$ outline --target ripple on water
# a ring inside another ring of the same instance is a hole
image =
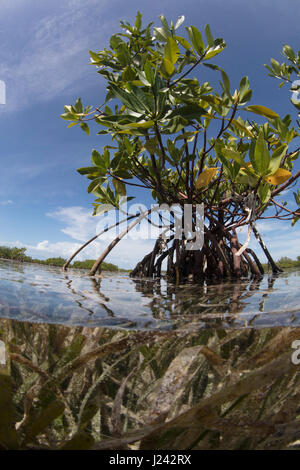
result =
[[[164,281],[131,280],[127,274],[104,273],[102,279],[90,278],[86,272],[72,270],[68,273],[64,273],[58,268],[32,264],[19,264],[0,260],[0,317],[40,323],[56,323],[69,325],[114,327],[130,329],[161,329],[183,327],[195,321],[205,327],[239,327],[300,326],[300,271],[288,271],[274,278],[266,276],[260,281],[225,282],[217,285],[187,285],[176,287]]]

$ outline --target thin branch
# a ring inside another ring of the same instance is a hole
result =
[[[140,214],[137,219],[127,226],[125,230],[113,240],[96,261],[90,271],[89,275],[91,276],[95,275],[95,274],[100,267],[101,264],[109,253],[124,236],[139,223],[153,211],[153,208],[152,208]]]
[[[71,256],[64,265],[62,269],[63,271],[67,271],[67,269],[70,264],[80,251],[82,251],[85,247],[112,228],[116,227],[124,222],[131,220],[131,219],[139,216],[141,214],[137,214],[135,215],[131,215],[128,217],[106,228],[98,234],[94,236],[86,242],[77,250]]]
[[[171,88],[180,81],[186,76],[195,68],[198,66],[205,56],[206,55],[206,51],[205,51],[192,67],[186,72],[172,83],[169,86],[169,88]]]

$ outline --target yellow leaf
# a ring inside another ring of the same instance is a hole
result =
[[[283,183],[288,180],[291,176],[291,172],[287,170],[280,168],[274,174],[267,177],[265,179],[267,182],[273,185],[278,185]]]
[[[216,174],[218,170],[218,168],[208,168],[201,172],[195,184],[195,186],[198,190],[199,189],[202,187],[206,187],[214,177]]]

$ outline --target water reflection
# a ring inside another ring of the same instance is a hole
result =
[[[104,273],[103,278],[89,278],[85,272],[71,271],[67,274],[62,272],[57,268],[27,264],[19,265],[15,263],[0,261],[0,317],[18,319],[23,321],[97,327],[104,326],[132,329],[150,329],[167,330],[193,324],[204,327],[258,327],[282,325],[300,325],[300,275],[298,271],[284,273],[274,277],[265,276],[262,280],[251,280],[229,281],[216,285],[211,284],[175,286],[165,281],[132,279],[125,274]]]
[[[222,283],[217,285],[194,285],[194,284],[176,287],[175,285],[158,282],[152,282],[145,280],[134,280],[137,291],[149,299],[149,305],[155,319],[170,319],[176,324],[191,321],[197,321],[202,322],[204,326],[218,327],[227,326],[249,326],[284,325],[293,322],[299,323],[300,319],[299,294],[297,289],[300,279],[297,274],[292,281],[289,289],[284,288],[285,296],[282,291],[283,280],[288,275],[276,276],[266,277],[262,280],[242,280]],[[285,279],[283,284],[287,285],[289,279]],[[291,277],[296,274],[289,273]]]

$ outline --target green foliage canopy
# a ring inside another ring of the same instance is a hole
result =
[[[284,211],[283,218],[295,222],[298,218],[299,212],[280,207],[274,202],[274,198],[299,177],[300,173],[292,174],[295,162],[299,155],[299,148],[290,150],[290,145],[299,135],[289,114],[282,118],[274,111],[262,105],[248,104],[252,94],[247,76],[242,78],[238,88],[233,90],[229,77],[223,69],[210,62],[227,47],[223,39],[213,37],[209,25],[204,26],[204,35],[194,26],[186,27],[185,37],[177,32],[185,17],[180,16],[175,24],[160,15],[161,27],[142,26],[142,15],[138,12],[134,25],[121,22],[121,32],[112,35],[108,48],[98,52],[90,51],[91,62],[108,83],[105,103],[94,108],[90,106],[84,107],[80,98],[73,105],[65,106],[64,120],[71,121],[69,126],[78,125],[89,134],[88,121],[93,121],[100,126],[99,135],[111,135],[113,145],[104,146],[101,153],[94,149],[91,157],[92,165],[77,170],[91,180],[87,191],[95,195],[94,216],[103,211],[103,204],[111,204],[117,208],[130,186],[149,188],[156,203],[205,203],[205,215],[221,207],[225,209],[235,203],[230,224],[240,223],[244,212],[235,202],[234,193],[245,198],[252,192],[257,198],[256,218],[261,217],[267,208],[273,206],[275,218]],[[208,67],[221,76],[219,91],[207,81],[201,82],[192,74],[200,66]],[[249,115],[259,115],[259,123],[248,119]]]

